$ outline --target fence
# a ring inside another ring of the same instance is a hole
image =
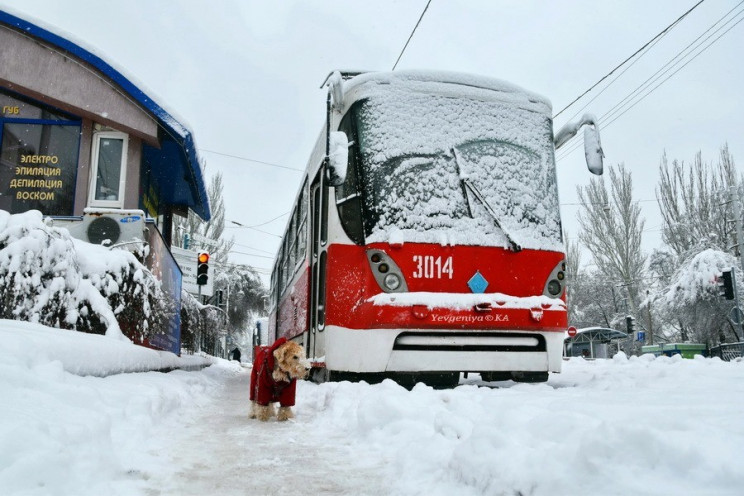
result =
[[[716,356],[725,361],[730,361],[740,357],[744,357],[744,342],[740,342],[736,343],[729,343],[710,348],[710,356]]]

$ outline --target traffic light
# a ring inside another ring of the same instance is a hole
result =
[[[209,263],[210,253],[202,251],[198,253],[197,262],[197,285],[206,285],[208,281],[208,277]]]
[[[728,271],[723,271],[721,275],[718,279],[719,292],[719,296],[723,296],[729,300],[734,300],[734,292],[732,272],[731,270],[726,270]]]
[[[631,316],[626,316],[626,322],[627,332],[630,336],[631,335],[636,331],[636,326],[635,319]]]

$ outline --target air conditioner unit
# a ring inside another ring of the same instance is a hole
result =
[[[139,241],[147,241],[145,221],[145,213],[141,210],[130,210],[87,208],[84,212],[82,224],[78,230],[79,238],[94,244],[103,244],[107,246],[119,245]]]

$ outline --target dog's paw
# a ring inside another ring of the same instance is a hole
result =
[[[278,412],[277,415],[277,420],[280,421],[285,421],[294,418],[294,415],[290,407],[280,407]]]

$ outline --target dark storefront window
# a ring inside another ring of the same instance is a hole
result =
[[[40,210],[43,214],[61,216],[72,215],[73,211],[80,135],[80,120],[26,99],[0,90],[0,175],[0,209],[14,213],[18,213],[33,209]]]

